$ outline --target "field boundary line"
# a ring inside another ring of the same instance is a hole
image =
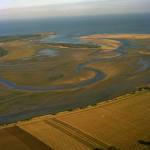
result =
[[[46,123],[63,132],[73,138],[85,145],[89,147],[94,149],[95,148],[103,148],[101,149],[105,150],[110,147],[110,146],[87,134],[78,129],[73,127],[70,125],[55,118],[51,118],[53,119],[45,120],[44,120]]]

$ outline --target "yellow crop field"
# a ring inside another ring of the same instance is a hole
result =
[[[19,127],[23,129],[37,138],[47,145],[48,145],[53,148],[51,149],[62,150],[70,149],[73,150],[83,150],[88,149],[86,150],[90,149],[85,145],[68,135],[66,134],[62,131],[54,127],[47,121],[40,121],[38,122],[23,125],[19,125]]]
[[[101,104],[93,108],[86,109],[82,111],[78,111],[67,115],[63,115],[56,118],[70,125],[83,131],[84,132],[88,133],[94,137],[111,145],[113,145],[117,147],[122,150],[140,150],[144,147],[138,143],[138,140],[149,140],[150,136],[149,132],[150,130],[150,96],[150,92],[140,92],[133,95],[129,95],[128,97],[121,97],[114,101],[103,104]]]

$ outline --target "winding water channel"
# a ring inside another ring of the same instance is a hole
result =
[[[94,72],[94,76],[89,79],[81,81],[80,83],[75,83],[59,85],[52,85],[45,87],[26,86],[22,85],[17,85],[17,84],[5,79],[1,77],[0,78],[0,84],[1,84],[6,87],[12,89],[25,91],[40,92],[52,91],[67,90],[79,89],[89,85],[95,83],[100,80],[104,79],[107,75],[103,72],[100,70],[90,67],[90,64],[101,61],[104,59],[111,59],[125,55],[127,52],[127,48],[132,48],[132,44],[131,46],[127,41],[121,40],[122,46],[115,50],[115,52],[112,56],[111,52],[106,52],[102,53],[99,51],[96,52],[100,57],[96,59],[92,59],[88,61],[78,65],[75,70],[76,73],[79,74],[83,71],[85,70],[90,72]],[[51,38],[49,39],[51,43],[52,42],[58,43],[61,42],[61,38],[63,38],[63,41],[62,42],[66,43],[70,43],[71,40],[71,43],[74,39],[74,43],[78,44],[78,41],[81,45],[82,41],[79,42],[79,39],[75,38],[70,40],[70,37],[68,37],[64,38],[64,36],[55,36],[51,42]],[[2,65],[5,66],[5,64]],[[47,40],[46,41],[47,43]],[[85,42],[84,43],[85,45]],[[7,64],[6,65],[7,67]]]

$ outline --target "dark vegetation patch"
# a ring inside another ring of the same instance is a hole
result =
[[[139,88],[139,91],[141,91],[145,90],[150,91],[150,87],[146,86],[144,87]]]
[[[107,148],[107,150],[119,150],[115,147],[114,146],[111,146],[111,147]],[[104,150],[104,149],[101,149],[101,148],[95,148],[93,150]],[[106,149],[105,150],[106,150]]]
[[[32,34],[34,35],[30,34],[32,35],[23,35],[9,36],[1,36],[0,38],[0,42],[7,42],[15,40],[26,39],[39,38],[41,37],[41,34]]]
[[[8,54],[8,51],[0,47],[0,57],[4,56]]]
[[[59,75],[49,77],[49,80],[53,80],[51,81],[56,80],[63,78],[65,76],[62,74],[57,74]]]
[[[138,143],[142,145],[149,146],[150,146],[150,141],[138,140]]]

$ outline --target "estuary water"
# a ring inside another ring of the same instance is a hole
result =
[[[150,68],[149,56],[141,56],[137,55],[134,59],[135,71],[127,74],[126,73],[121,76],[117,76],[114,80],[111,81],[109,85],[101,89],[97,86],[96,88],[89,88],[84,91],[83,88],[98,81],[103,79],[106,75],[104,73],[89,66],[90,64],[102,61],[109,61],[113,63],[113,59],[117,63],[117,58],[120,59],[120,57],[125,56],[127,60],[128,50],[132,48],[136,48],[135,45],[131,45],[128,41],[120,41],[123,43],[123,47],[121,47],[114,52],[106,53],[96,53],[99,57],[82,63],[78,65],[74,70],[78,73],[87,70],[95,73],[95,76],[85,81],[80,82],[80,84],[70,84],[59,86],[51,86],[43,88],[39,87],[35,87],[18,85],[12,82],[2,78],[0,78],[0,83],[6,87],[15,90],[38,92],[48,91],[52,91],[66,89],[77,89],[77,87],[82,88],[82,93],[78,90],[75,92],[71,92],[63,95],[59,92],[55,95],[52,94],[49,100],[45,100],[45,102],[38,100],[31,102],[30,97],[27,96],[23,99],[25,103],[20,103],[20,97],[13,100],[1,97],[1,108],[7,106],[8,110],[8,114],[6,110],[6,112],[0,114],[0,123],[8,123],[31,118],[32,117],[51,113],[55,113],[72,109],[85,107],[88,105],[94,104],[117,96],[131,91],[137,87],[142,84],[144,85],[150,82],[148,69]],[[26,20],[22,20],[0,21],[0,36],[11,35],[19,35],[36,33],[43,32],[56,32],[56,35],[48,38],[45,42],[72,43],[79,43],[80,41],[78,37],[82,35],[94,34],[99,33],[141,33],[145,34],[150,33],[150,15],[146,14],[140,15],[131,15],[103,16],[63,18],[50,18]],[[55,56],[58,54],[50,49],[44,49],[37,55]],[[13,64],[6,64],[2,63],[0,66],[3,67],[11,66]],[[131,76],[135,76],[136,78],[132,80],[126,80]],[[24,109],[22,106],[25,104]]]

